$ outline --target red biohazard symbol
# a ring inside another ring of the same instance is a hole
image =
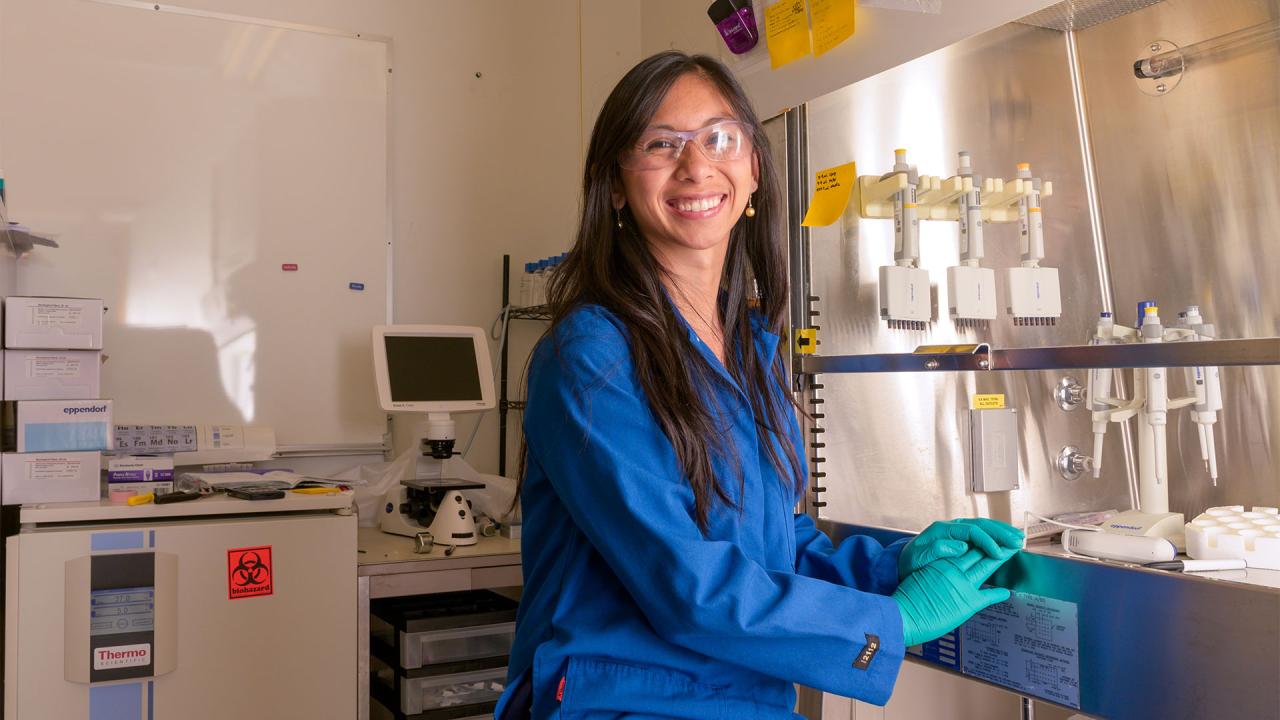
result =
[[[229,598],[233,600],[248,597],[273,595],[273,572],[270,546],[263,546],[228,550],[228,586]]]

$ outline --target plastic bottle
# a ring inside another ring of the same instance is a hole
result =
[[[521,277],[519,295],[518,307],[527,307],[531,305],[532,291],[532,274],[536,267],[535,263],[527,262],[524,266],[524,271]]]
[[[536,264],[532,288],[531,305],[538,306],[545,304],[545,289],[548,263],[548,259],[541,259]]]

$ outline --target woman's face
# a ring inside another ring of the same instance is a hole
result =
[[[699,142],[690,140],[672,165],[651,169],[621,169],[622,187],[614,192],[614,207],[628,206],[641,234],[659,255],[667,255],[670,251],[724,249],[732,228],[742,215],[751,194],[756,189],[758,169],[754,152],[750,147],[750,129],[743,128],[748,146],[738,159],[714,161],[708,158]],[[664,130],[691,131],[708,127],[719,121],[736,119],[729,105],[710,81],[696,74],[686,74],[675,82],[649,124],[647,132]]]

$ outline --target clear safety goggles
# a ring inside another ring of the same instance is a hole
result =
[[[748,129],[739,121],[725,120],[693,131],[680,131],[661,129],[649,130],[643,133],[633,147],[624,153],[619,160],[621,167],[632,170],[650,170],[668,167],[676,163],[687,145],[692,142],[709,160],[717,162],[742,159],[750,152],[751,143]]]

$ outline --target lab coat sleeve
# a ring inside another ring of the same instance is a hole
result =
[[[908,539],[899,540],[886,546],[867,536],[855,535],[846,538],[838,546],[834,546],[827,536],[816,527],[812,518],[803,514],[796,514],[795,521],[797,548],[796,569],[800,574],[872,593],[888,595],[898,587],[898,559]]]
[[[771,571],[743,553],[735,544],[705,538],[693,518],[694,497],[635,377],[623,331],[602,311],[578,313],[579,322],[562,324],[538,349],[531,364],[524,426],[532,462],[539,463],[578,528],[617,576],[658,634],[673,644],[778,678],[882,705],[890,696],[904,653],[901,613],[893,599],[792,572]],[[880,648],[864,670],[854,666],[873,635]]]

